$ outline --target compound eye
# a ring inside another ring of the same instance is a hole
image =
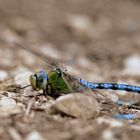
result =
[[[31,75],[30,78],[30,83],[33,89],[37,88],[36,87],[36,82],[37,76],[33,75]]]
[[[40,80],[41,84],[43,82],[43,78],[41,78]]]
[[[38,77],[37,80],[37,82],[42,83],[43,83],[44,80],[43,77]]]

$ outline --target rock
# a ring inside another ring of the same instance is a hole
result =
[[[115,138],[112,130],[108,129],[109,130],[104,130],[102,134],[102,139],[105,140],[115,140]]]
[[[17,104],[15,100],[9,97],[3,96],[0,101],[0,110],[1,114],[0,112],[0,118],[6,117],[10,117],[8,116],[13,115],[18,114],[23,112],[23,107],[18,105]]]
[[[8,77],[8,73],[6,71],[0,70],[0,80],[3,80],[7,78]]]
[[[124,62],[124,67],[123,74],[129,75],[138,76],[140,75],[140,70],[139,72],[140,66],[140,56],[135,54],[136,55],[133,55],[127,58]]]
[[[75,35],[81,38],[91,38],[92,34],[92,28],[93,24],[92,26],[92,21],[88,16],[84,15],[69,15],[67,21],[66,21],[69,28],[70,26],[70,28]]]
[[[16,106],[15,107],[11,107],[1,108],[0,109],[1,114],[0,112],[0,118],[2,118],[9,117],[9,116],[18,114],[23,113],[23,111],[20,107]]]
[[[99,125],[106,124],[110,126],[112,128],[120,128],[124,126],[123,122],[119,122],[121,121],[115,119],[109,118],[108,119],[103,117],[99,117],[101,118],[97,118],[96,120]]]
[[[29,76],[33,73],[26,68],[21,66],[16,69],[18,70],[16,70],[12,73],[11,73],[15,78],[14,77],[15,83],[15,84],[22,85],[22,86],[26,86],[30,83],[29,78]]]
[[[17,104],[15,100],[9,97],[3,96],[0,101],[0,110],[1,114],[0,112],[0,117],[8,117],[8,116],[20,113],[24,110],[21,108],[24,108],[18,105]]]
[[[1,98],[0,102],[0,106],[3,107],[11,107],[16,106],[16,101],[13,99],[5,96]]]
[[[17,93],[13,92],[6,92],[8,97],[11,98],[18,96],[17,95]]]
[[[52,108],[55,114],[56,113],[61,113],[66,114],[73,117],[85,119],[88,119],[97,117],[100,112],[100,107],[96,99],[90,96],[81,94],[80,93],[76,93],[74,94],[70,94],[63,96],[59,97],[56,101],[52,106]]]
[[[12,127],[9,127],[8,130],[9,135],[10,133],[11,139],[16,140],[22,140],[22,138],[19,132],[17,132],[19,131]]]
[[[40,132],[34,131],[32,132],[27,136],[26,140],[44,140],[44,138],[38,133]]]

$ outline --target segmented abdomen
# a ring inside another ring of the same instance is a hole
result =
[[[80,78],[77,78],[78,82],[84,86],[93,90],[98,89],[107,89],[118,90],[122,90],[130,92],[135,92],[140,93],[140,87],[138,86],[129,85],[123,84],[109,83],[95,83],[89,82]]]

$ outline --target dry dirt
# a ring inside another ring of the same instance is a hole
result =
[[[135,101],[140,102],[140,95],[136,93],[132,93],[116,91],[105,91],[101,90],[93,93],[97,94],[101,93],[105,95],[105,97],[97,96],[101,111],[99,115],[91,118],[83,117],[85,118],[76,117],[60,112],[62,111],[53,112],[51,106],[57,101],[49,97],[36,96],[37,92],[33,92],[31,88],[22,90],[18,87],[22,87],[28,84],[28,75],[41,69],[50,70],[49,64],[53,63],[51,57],[53,57],[68,69],[68,73],[78,76],[93,82],[111,82],[128,83],[134,85],[140,85],[140,26],[140,2],[137,0],[103,0],[105,1],[99,0],[68,0],[64,1],[50,0],[43,1],[35,0],[20,0],[20,2],[4,0],[0,0],[0,81],[0,140],[86,140],[132,140],[139,140],[140,125],[139,121],[140,119],[128,120],[118,120],[111,117],[115,113],[134,113],[140,116],[139,110],[131,109],[126,105],[122,107],[117,107],[110,99],[114,100],[121,99],[128,102]],[[22,49],[17,45],[13,45],[13,42],[16,42],[27,48],[31,47],[34,51],[47,58],[48,63],[43,63],[40,59],[29,52]],[[85,91],[89,94],[92,91]]]

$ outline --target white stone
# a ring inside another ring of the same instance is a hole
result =
[[[114,138],[113,132],[112,131],[108,129],[108,130],[103,131],[102,136],[103,139],[106,140],[113,140]]]
[[[123,125],[123,123],[117,120],[113,119],[108,119],[101,117],[96,119],[98,124],[105,124],[103,123],[111,125],[109,126],[113,128],[114,127],[122,127]]]
[[[124,67],[125,65],[123,72],[123,74],[132,75],[140,75],[140,56],[136,54],[133,55],[127,58],[124,62]]]
[[[26,140],[44,140],[44,138],[38,133],[40,132],[34,131],[32,132],[27,136]]]
[[[78,60],[78,65],[79,65],[86,68],[90,68],[90,67],[92,64],[87,58],[83,57],[79,59]]]
[[[32,72],[27,69],[23,67],[18,67],[18,69],[11,74],[14,75],[15,79],[14,77],[15,81],[15,84],[22,85],[22,86],[26,86],[30,83],[29,78],[32,73]]]
[[[8,77],[8,73],[6,71],[0,70],[0,80],[3,80],[7,78]]]
[[[16,106],[16,101],[13,99],[5,96],[1,98],[0,102],[0,106],[3,107],[11,107]]]
[[[84,15],[70,15],[68,19],[69,23],[74,29],[79,30],[89,30],[92,24],[90,23],[92,23],[89,17]]]
[[[86,37],[90,38],[92,35],[92,22],[90,18],[88,16],[84,15],[69,15],[68,18],[67,22],[68,26],[72,29],[73,33],[78,36],[84,38],[82,37],[86,38],[84,37],[88,38]]]

